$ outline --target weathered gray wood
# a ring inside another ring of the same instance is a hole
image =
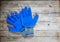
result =
[[[0,38],[1,42],[60,42],[60,12],[59,1],[7,1],[9,2],[5,1],[2,1],[1,4],[2,4],[1,8],[1,12],[0,15],[1,13],[0,24]],[[19,12],[23,6],[24,9],[24,6],[30,6],[32,10],[32,14],[34,18],[35,13],[37,12],[39,16],[38,22],[37,23],[35,27],[34,28],[34,37],[30,37],[26,38],[22,37],[23,36],[19,33],[15,33],[9,32],[7,26],[8,24],[6,22],[6,16],[11,12],[15,12],[15,11]]]

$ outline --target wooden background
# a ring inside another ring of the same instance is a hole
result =
[[[60,14],[59,1],[3,1],[1,2],[1,6],[0,19],[0,42],[60,42]],[[8,27],[7,26],[8,24],[6,22],[6,16],[11,12],[17,12],[15,11],[19,12],[21,9],[22,8],[25,6],[30,6],[32,9],[32,15],[34,16],[36,12],[38,13],[39,17],[38,21],[35,27],[34,28],[34,37],[30,37],[26,38],[22,37],[23,36],[19,33],[13,33],[8,31]]]

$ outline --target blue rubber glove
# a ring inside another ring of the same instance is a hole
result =
[[[34,27],[38,19],[38,15],[37,14],[33,17],[35,18],[32,18],[32,14],[31,9],[30,7],[25,7],[24,9],[23,7],[20,13],[20,14],[22,25],[26,27],[24,33],[23,31],[23,36],[26,37],[33,36],[34,34],[33,25]]]
[[[32,18],[32,14],[31,9],[30,7],[25,7],[24,9],[23,7],[20,13],[21,21],[22,21],[22,25],[26,27],[30,27],[28,28],[35,26],[35,25],[37,21],[39,16],[37,14],[33,17],[35,18]]]
[[[24,26],[21,25],[21,21],[19,16],[17,12],[14,14],[15,13],[11,13],[11,15],[8,15],[6,21],[14,27],[8,27],[8,30],[12,32],[21,32],[25,29]]]

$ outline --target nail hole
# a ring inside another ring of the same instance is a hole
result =
[[[50,25],[49,23],[48,26]]]
[[[49,7],[52,7],[50,4]]]

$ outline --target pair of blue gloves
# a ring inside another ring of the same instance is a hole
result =
[[[33,28],[35,25],[37,21],[39,16],[38,17],[37,12],[34,17],[33,19],[32,16],[32,12],[30,7],[25,7],[21,9],[20,13],[14,12],[16,13],[11,12],[13,13],[9,13],[11,14],[7,16],[6,21],[14,27],[9,26],[8,29],[9,31],[14,32],[18,32],[22,33],[25,37],[30,34],[30,31],[32,35],[33,33]]]

